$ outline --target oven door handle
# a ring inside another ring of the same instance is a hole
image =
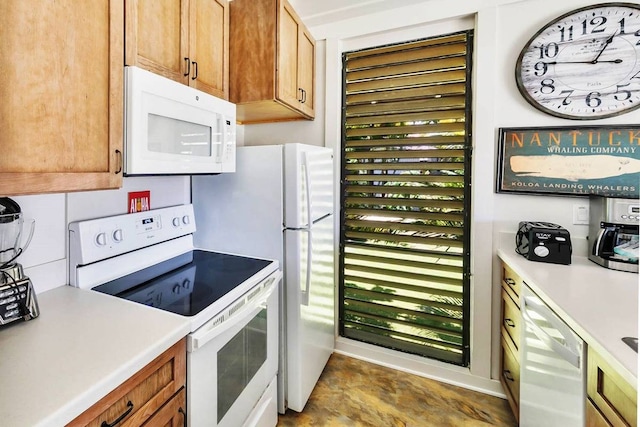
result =
[[[277,287],[278,282],[282,279],[282,272],[279,270],[265,280],[263,289],[244,305],[230,316],[220,323],[213,321],[209,322],[193,333],[187,336],[187,351],[193,352],[204,346],[210,341],[219,336],[239,323],[246,320],[247,314],[254,312],[257,309],[265,308],[267,301]]]

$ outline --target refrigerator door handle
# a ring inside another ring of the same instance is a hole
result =
[[[301,289],[301,305],[309,306],[311,278],[312,254],[312,230],[310,226],[309,228],[305,229],[307,233],[307,261],[306,270],[305,285],[304,289]]]
[[[302,166],[304,173],[305,189],[305,193],[307,213],[307,226],[310,231],[313,223],[311,209],[312,207],[311,197],[310,180],[310,175],[308,159],[307,152],[302,151]]]
[[[309,306],[311,278],[312,254],[312,231],[313,227],[312,214],[311,192],[310,185],[310,173],[307,152],[302,152],[302,165],[304,173],[306,206],[307,210],[307,226],[304,230],[308,232],[307,241],[307,259],[306,272],[305,285],[304,289],[301,289],[301,304],[305,306]]]

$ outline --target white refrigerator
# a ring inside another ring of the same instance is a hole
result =
[[[281,145],[238,147],[236,172],[232,174],[192,177],[192,200],[197,228],[194,238],[196,247],[245,255],[279,260],[284,276],[280,305],[280,354],[278,378],[278,410],[282,413],[288,408],[300,412],[304,407],[334,348],[335,343],[334,214],[333,153],[331,149],[303,144],[286,144]]]

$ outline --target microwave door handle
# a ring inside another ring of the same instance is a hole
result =
[[[219,136],[217,145],[216,150],[216,161],[222,163],[223,159],[224,148],[226,141],[226,134],[224,124],[224,117],[220,114],[216,114],[217,118],[216,123],[217,121],[217,125],[218,131],[220,136]]]

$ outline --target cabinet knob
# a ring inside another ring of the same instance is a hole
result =
[[[514,285],[515,287],[515,280],[514,280],[510,278],[505,278],[504,280],[507,285],[508,283],[508,285],[513,287]]]
[[[515,327],[515,324],[512,319],[508,318],[505,318],[504,321],[505,324],[510,327]]]

